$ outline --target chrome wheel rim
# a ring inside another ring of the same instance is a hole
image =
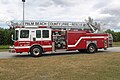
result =
[[[94,52],[95,50],[96,49],[92,46],[90,46],[89,49],[90,52]]]
[[[33,54],[37,56],[38,55],[40,54],[40,50],[38,48],[34,48],[33,50]]]

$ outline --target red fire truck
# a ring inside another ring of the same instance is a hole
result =
[[[15,31],[14,40],[14,45],[12,46],[10,46],[10,52],[16,53],[20,53],[27,52],[31,54],[32,56],[36,57],[41,56],[43,52],[49,52],[47,51],[54,52],[62,50],[68,51],[72,50],[76,50],[80,51],[85,50],[89,53],[92,53],[97,52],[98,49],[107,49],[108,47],[108,34],[98,33],[93,33],[91,29],[85,29],[79,28],[77,27],[82,26],[84,28],[86,26],[90,26],[90,23],[89,25],[85,23],[80,24],[82,23],[68,22],[33,22],[29,23],[25,23],[25,26],[20,26],[22,25],[16,26]],[[13,40],[13,37],[12,38]]]

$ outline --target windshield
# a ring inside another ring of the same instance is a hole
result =
[[[17,30],[15,30],[14,36],[14,40],[18,40],[18,37],[19,33],[18,35],[19,31]]]

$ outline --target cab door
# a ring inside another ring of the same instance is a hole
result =
[[[32,29],[30,33],[30,37],[31,45],[38,44],[36,45],[41,45],[42,38],[40,37],[42,36],[41,33],[41,29]]]
[[[30,41],[34,41],[32,42],[36,41],[36,33],[35,29],[31,29],[30,32]]]
[[[36,43],[40,45],[41,47],[42,43],[41,45],[42,40],[42,36],[41,33],[42,35],[41,29],[34,30],[37,32],[35,32],[36,36]]]
[[[43,28],[41,31],[41,36],[42,42],[41,43],[45,51],[51,51],[52,49],[52,44],[51,33],[51,29]]]
[[[28,29],[20,29],[19,32],[19,36],[17,42],[17,47],[15,44],[16,48],[16,52],[28,52],[28,48],[30,47],[30,30]]]

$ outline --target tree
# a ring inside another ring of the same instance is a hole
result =
[[[4,29],[0,28],[0,45],[8,45],[13,44],[13,41],[11,39],[11,34],[15,33],[14,32],[14,30]]]
[[[2,37],[4,37],[4,33],[2,32],[4,32],[2,28],[0,28],[0,44],[1,46],[4,42],[4,38]]]
[[[113,30],[109,29],[108,29],[104,32],[111,34],[115,33],[114,32]]]
[[[113,38],[113,41],[116,42],[120,42],[120,32],[115,32],[112,30],[109,29],[104,32],[111,34],[112,34]]]

